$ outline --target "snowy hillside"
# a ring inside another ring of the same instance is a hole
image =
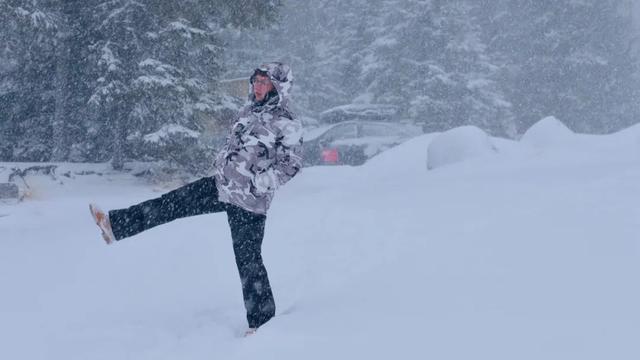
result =
[[[553,119],[544,119],[518,142],[480,136],[475,130],[423,135],[377,156],[361,167],[310,167],[279,191],[268,218],[263,252],[278,306],[277,316],[250,338],[240,337],[246,325],[240,287],[225,215],[217,214],[175,221],[107,248],[89,215],[87,205],[91,200],[107,208],[123,207],[162,193],[132,177],[106,172],[106,165],[63,165],[60,172],[90,169],[104,174],[62,177],[56,182],[45,176],[27,178],[34,194],[21,204],[0,204],[0,289],[0,359],[139,359],[482,359],[493,360],[640,359],[640,290],[637,285],[640,269],[640,126],[607,136],[577,135],[557,127]],[[0,173],[0,182],[6,181],[7,171]]]

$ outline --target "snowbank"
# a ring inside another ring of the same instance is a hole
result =
[[[48,200],[55,198],[74,196],[82,196],[112,189],[113,182],[127,189],[133,189],[137,187],[146,188],[151,187],[151,181],[148,175],[150,169],[156,163],[126,162],[124,171],[114,171],[110,163],[34,163],[12,162],[0,162],[0,183],[5,182],[16,184],[20,190],[20,198],[26,201],[35,200]],[[176,186],[172,182],[169,186]],[[154,185],[159,187],[164,185]]]
[[[521,139],[522,142],[529,144],[535,147],[544,147],[565,144],[570,141],[571,141],[575,134],[559,120],[553,116],[549,116],[542,119],[529,128],[523,135]]]
[[[429,144],[428,148],[427,169],[433,169],[472,158],[480,156],[492,154],[496,152],[496,148],[492,143],[488,135],[480,129],[474,126],[463,126],[445,132],[436,138]]]
[[[614,141],[619,145],[625,145],[637,151],[640,149],[640,123],[627,128],[622,130],[611,135],[606,137]]]
[[[413,177],[424,172],[424,165],[428,159],[426,150],[433,139],[437,137],[441,133],[431,133],[418,136],[379,154],[368,160],[364,165],[359,168],[363,169],[359,173],[362,177],[364,182],[368,179],[379,179],[386,178],[390,181],[397,181],[402,178]]]

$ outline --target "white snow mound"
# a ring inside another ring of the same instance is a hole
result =
[[[537,147],[544,147],[565,144],[574,138],[575,133],[574,133],[558,119],[552,116],[548,116],[539,121],[529,128],[522,136],[521,141]]]
[[[495,153],[496,149],[489,137],[484,131],[474,126],[464,126],[449,130],[441,134],[432,141],[428,146],[427,169],[434,169],[446,165],[467,160],[476,157]]]
[[[640,147],[640,123],[634,125],[620,131],[609,136],[616,144],[623,144],[631,147],[636,148]]]

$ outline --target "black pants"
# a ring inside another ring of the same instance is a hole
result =
[[[249,326],[256,329],[275,315],[275,305],[266,269],[261,256],[261,246],[263,238],[266,216],[250,212],[236,206],[218,201],[218,195],[214,178],[206,177],[167,193],[158,198],[152,199],[125,209],[109,211],[109,217],[114,235],[117,240],[129,237],[156,226],[184,217],[226,211],[231,231],[235,258],[242,284],[243,295]]]

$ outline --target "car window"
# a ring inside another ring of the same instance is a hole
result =
[[[355,124],[342,124],[334,127],[329,130],[324,134],[320,137],[324,140],[329,141],[348,139],[357,138],[357,130]]]

